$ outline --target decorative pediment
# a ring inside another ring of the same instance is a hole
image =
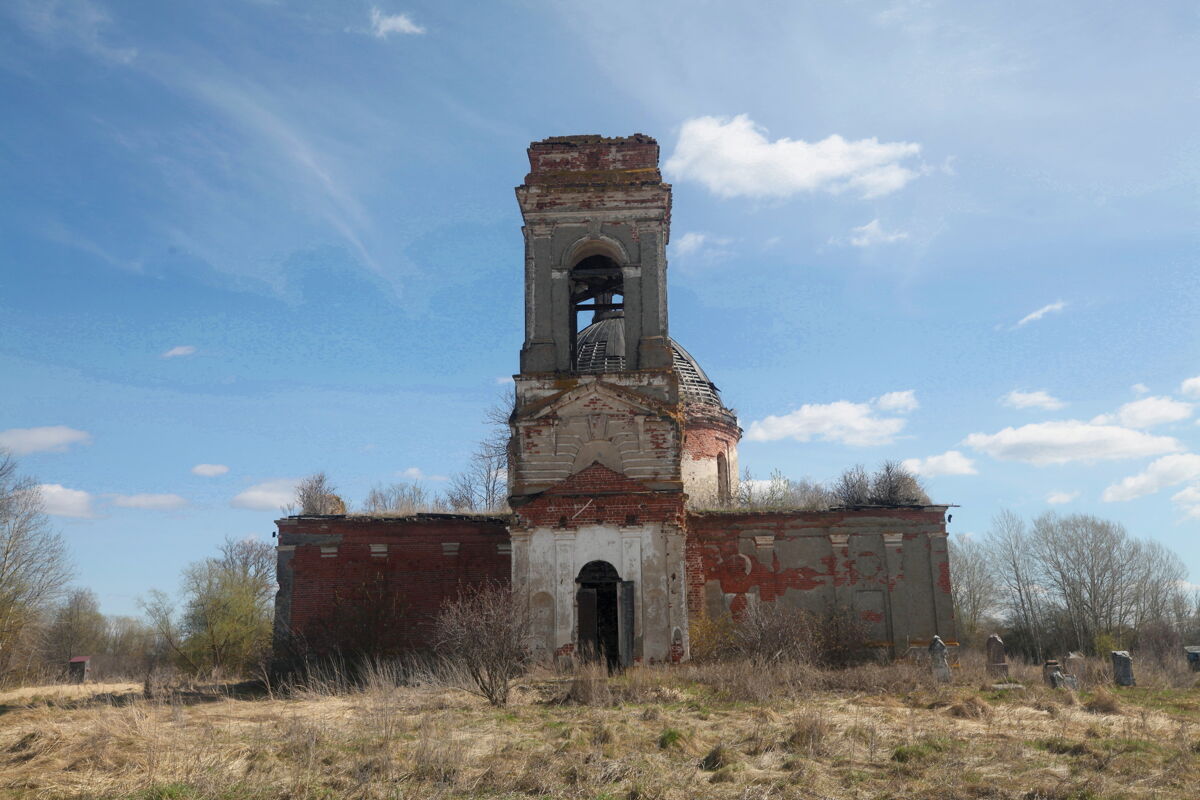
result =
[[[609,413],[637,413],[664,416],[669,414],[668,406],[644,395],[617,385],[594,379],[528,406],[519,413],[518,423],[543,419],[550,416],[567,417],[587,417],[591,415]]]

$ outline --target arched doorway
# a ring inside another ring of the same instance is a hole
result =
[[[589,660],[603,660],[611,670],[631,665],[633,656],[634,598],[632,581],[622,581],[615,568],[606,561],[591,561],[582,568],[577,578],[577,651],[582,658]]]

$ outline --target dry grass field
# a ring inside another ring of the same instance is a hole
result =
[[[765,668],[729,663],[668,668],[640,668],[611,679],[595,674],[532,676],[521,683],[509,708],[496,709],[459,690],[437,685],[397,686],[382,669],[358,689],[338,691],[319,681],[282,695],[237,696],[217,690],[180,692],[160,701],[143,700],[139,683],[27,688],[0,694],[0,796],[16,798],[223,798],[611,798],[1010,798],[1067,800],[1194,797],[1200,788],[1200,692],[1191,673],[1139,670],[1140,687],[1113,691],[1092,685],[1077,693],[1044,688],[1033,667],[1014,670],[1025,689],[997,690],[976,666],[960,668],[954,686],[937,686],[914,665],[870,666],[830,673],[794,665]]]

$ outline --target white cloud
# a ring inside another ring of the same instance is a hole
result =
[[[260,511],[278,511],[285,506],[295,502],[298,479],[276,479],[254,485],[236,495],[231,502],[232,507]]]
[[[513,376],[509,375],[504,376],[500,376],[496,377],[494,381],[496,385],[511,385],[514,381]]]
[[[135,494],[133,495],[117,495],[113,497],[113,504],[117,507],[153,510],[175,510],[188,506],[188,500],[176,494]]]
[[[1115,423],[1134,428],[1146,428],[1161,424],[1183,420],[1190,416],[1193,410],[1192,404],[1174,400],[1168,397],[1147,397],[1121,406],[1115,414],[1101,415],[1092,420],[1092,424],[1108,424]]]
[[[89,518],[93,516],[91,495],[85,491],[66,488],[59,484],[41,484],[36,487],[41,496],[45,512],[51,515],[78,518]]]
[[[395,33],[410,35],[425,34],[425,29],[413,22],[407,14],[395,14],[391,15],[385,14],[377,7],[372,7],[371,12],[371,33],[378,38],[385,38],[389,35]]]
[[[72,444],[87,444],[91,442],[91,436],[87,432],[64,426],[46,426],[31,428],[17,428],[0,431],[0,448],[7,449],[15,455],[24,455],[40,452],[66,452]]]
[[[885,411],[907,412],[915,410],[919,407],[919,403],[915,397],[915,390],[906,390],[886,393],[871,401],[879,409]]]
[[[397,473],[397,476],[414,481],[424,480],[437,481],[444,481],[449,479],[446,476],[440,475],[431,475],[426,473],[418,467],[409,467]]]
[[[973,461],[956,450],[951,450],[942,454],[928,457],[924,459],[906,459],[902,463],[905,468],[918,475],[925,477],[930,477],[952,475],[968,475],[977,474]]]
[[[1080,492],[1076,491],[1072,492],[1064,491],[1053,491],[1046,495],[1046,502],[1050,504],[1065,504],[1071,502],[1079,497]]]
[[[194,466],[190,471],[196,475],[206,477],[215,477],[229,473],[229,467],[222,464],[212,464],[202,463]]]
[[[909,238],[909,234],[902,231],[890,232],[884,231],[877,218],[864,225],[853,228],[848,243],[855,247],[864,248],[880,244],[886,244],[891,243]]]
[[[1141,473],[1124,478],[1119,484],[1114,484],[1106,488],[1101,496],[1105,502],[1119,502],[1132,500],[1145,495],[1154,493],[1164,488],[1200,478],[1200,455],[1187,453],[1165,456],[1156,460],[1147,466]]]
[[[1184,489],[1172,496],[1172,501],[1179,506],[1187,517],[1200,519],[1200,484],[1197,484]]]
[[[1150,391],[1149,387],[1144,384],[1139,382],[1134,384],[1130,387],[1132,391],[1136,394],[1141,395],[1149,393]]]
[[[827,191],[833,194],[855,189],[865,197],[882,196],[900,189],[919,175],[919,171],[900,165],[903,160],[919,155],[921,145],[913,143],[881,143],[875,138],[852,141],[833,135],[814,143],[784,138],[769,142],[763,129],[744,114],[731,118],[707,116],[690,119],[683,123],[675,150],[664,166],[673,178],[697,180],[720,197],[786,198],[801,192]]]
[[[1065,407],[1066,403],[1052,396],[1044,390],[1025,392],[1018,390],[1012,390],[1000,398],[1000,403],[1007,406],[1018,409],[1037,408],[1049,410],[1056,410]]]
[[[1200,399],[1200,375],[1183,381],[1180,388],[1180,393],[1188,397],[1194,397]]]
[[[713,236],[709,234],[698,232],[687,232],[675,239],[670,245],[672,257],[689,263],[711,264],[724,259],[733,254],[726,247],[733,242],[729,238]]]
[[[803,442],[816,438],[857,446],[888,445],[904,427],[907,420],[895,417],[877,417],[871,404],[837,401],[829,404],[806,404],[794,411],[781,416],[768,416],[762,420],[752,422],[746,438],[750,441],[772,441],[790,438]]]
[[[964,444],[998,459],[1023,461],[1039,465],[1068,463],[1075,460],[1088,461],[1135,458],[1178,451],[1183,449],[1178,441],[1169,437],[1153,436],[1136,430],[1115,426],[1091,424],[1076,420],[1067,420],[1030,424],[1018,428],[1008,427],[994,434],[974,433],[965,438]]]
[[[1039,320],[1048,314],[1061,311],[1066,307],[1067,303],[1060,300],[1042,307],[1024,317],[1016,323],[1015,327],[1021,327],[1031,322]]]
[[[197,347],[190,345],[185,345],[183,346],[177,346],[170,349],[162,354],[161,357],[165,359],[187,356],[195,354],[197,351]]]

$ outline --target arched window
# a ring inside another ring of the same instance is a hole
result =
[[[731,501],[731,492],[728,463],[725,453],[719,453],[717,457],[717,480],[718,500],[721,506],[729,505]]]
[[[605,255],[586,256],[572,268],[570,279],[570,320],[572,367],[578,371],[599,372],[624,369],[623,307],[624,293],[623,273],[616,261]],[[619,319],[623,322],[612,332],[621,334],[587,337],[581,342],[578,338],[579,332],[587,326],[609,319]],[[590,319],[585,314],[592,311]],[[581,320],[580,312],[586,312]]]

